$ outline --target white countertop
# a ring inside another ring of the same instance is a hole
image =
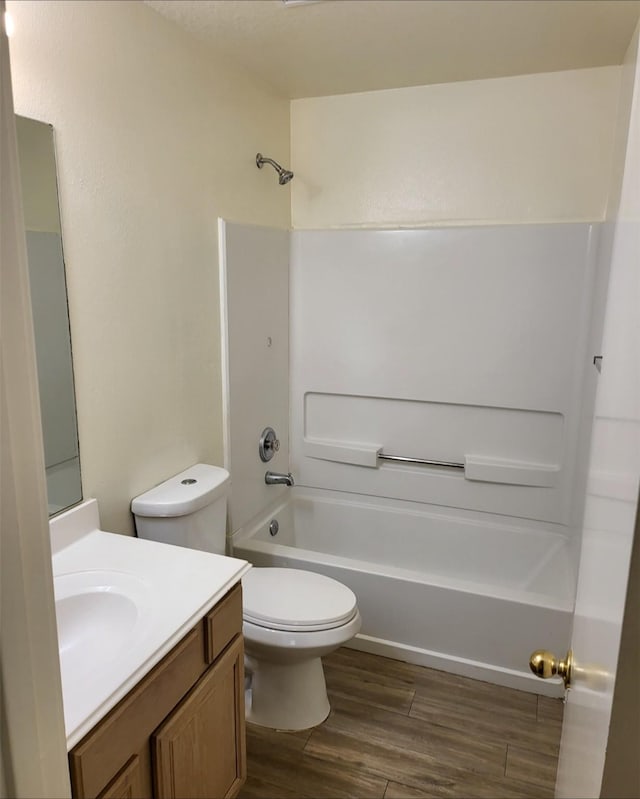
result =
[[[100,531],[96,500],[89,500],[51,520],[54,583],[57,601],[64,711],[68,750],[72,747],[151,670],[251,567],[246,561],[137,538]],[[70,598],[69,606],[88,584],[93,593],[81,594],[81,600],[62,621],[66,598]],[[115,624],[103,623],[100,611],[106,608],[105,619],[111,623],[111,606],[115,609]],[[60,624],[66,625],[64,635]]]

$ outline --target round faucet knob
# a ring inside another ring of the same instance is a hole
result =
[[[274,430],[270,427],[266,427],[262,433],[259,442],[259,456],[263,462],[267,462],[271,460],[274,455],[280,448],[280,443]]]

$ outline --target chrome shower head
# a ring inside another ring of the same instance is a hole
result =
[[[271,158],[265,157],[259,153],[256,156],[256,164],[258,168],[262,168],[265,163],[272,165],[278,174],[279,185],[284,185],[291,181],[294,176],[293,172],[285,169]]]

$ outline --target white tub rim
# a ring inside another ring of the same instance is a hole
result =
[[[255,539],[256,533],[273,518],[285,510],[296,497],[301,499],[306,497],[315,501],[322,501],[325,492],[310,494],[301,486],[293,497],[291,493],[268,507],[233,534],[230,540],[231,554],[235,554],[238,549],[244,558],[243,549],[263,554],[271,554],[275,557],[342,568],[394,578],[414,583],[433,585],[438,588],[475,595],[479,594],[489,597],[546,609],[573,612],[575,603],[571,598],[551,597],[545,593],[506,586],[497,586],[487,583],[448,576],[444,577],[430,572],[412,570],[396,566],[388,566],[373,562],[278,543],[274,541],[263,541]],[[336,499],[326,496],[325,500],[355,506],[371,507],[364,497],[353,502],[345,498]],[[447,515],[416,510],[414,515],[426,515],[432,518],[447,519]],[[503,523],[503,527],[520,534],[531,533],[525,528]],[[477,519],[477,526],[484,524]],[[399,508],[395,510],[399,513],[404,512]]]

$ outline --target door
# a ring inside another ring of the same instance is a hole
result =
[[[597,390],[575,614],[571,645],[574,658],[572,689],[568,692],[562,736],[556,791],[557,797],[596,797],[600,795],[611,718],[612,702],[637,510],[640,461],[640,138],[639,80],[636,62],[631,65],[635,83],[619,211],[615,226],[602,349],[603,360]]]

